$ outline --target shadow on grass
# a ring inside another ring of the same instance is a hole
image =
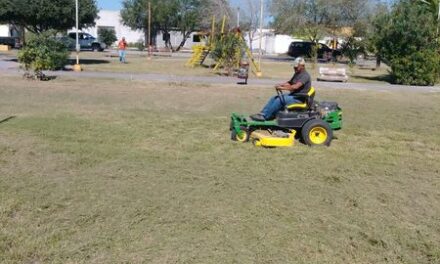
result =
[[[382,74],[384,75],[372,76],[367,76],[355,75],[351,75],[351,77],[359,79],[362,79],[371,81],[375,81],[386,82],[392,84],[392,76],[388,74]]]
[[[101,64],[108,64],[112,62],[108,60],[94,59],[80,59],[80,64],[86,65]],[[67,65],[74,65],[76,64],[76,60],[74,59],[68,59],[68,61]],[[3,61],[15,62],[19,62],[18,61],[17,59],[7,59]]]
[[[110,62],[109,60],[91,59],[80,59],[80,64],[83,65],[103,64],[109,64]],[[69,59],[68,61],[68,65],[72,65],[76,64],[76,60],[74,59]]]
[[[8,117],[2,120],[0,120],[0,124],[5,123],[17,117],[15,116],[11,116],[9,117]]]

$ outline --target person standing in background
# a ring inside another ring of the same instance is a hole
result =
[[[119,59],[121,63],[126,63],[126,53],[127,43],[125,39],[125,37],[123,37],[121,41],[119,41],[118,45],[119,55]]]

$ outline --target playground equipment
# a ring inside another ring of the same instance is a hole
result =
[[[207,45],[196,45],[192,48],[193,52],[192,56],[186,65],[191,67],[195,67],[198,65],[202,65],[206,59],[211,53],[214,49],[219,41],[224,41],[226,34],[234,36],[240,44],[236,48],[234,52],[236,55],[234,59],[234,67],[238,70],[245,57],[248,60],[251,67],[249,67],[252,72],[257,76],[261,76],[261,67],[255,60],[252,53],[247,45],[245,40],[239,28],[235,28],[225,33],[226,19],[224,15],[221,26],[220,35],[216,35],[215,17],[214,15],[212,22],[212,26]],[[225,66],[225,62],[226,58],[220,56],[217,60],[213,70],[216,71]]]

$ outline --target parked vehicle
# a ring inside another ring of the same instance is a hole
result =
[[[22,47],[21,39],[18,37],[0,37],[0,45],[6,45],[11,47],[12,48],[17,48],[17,49]]]
[[[332,58],[335,59],[339,56],[341,56],[341,52],[339,50],[335,50],[330,48],[326,45],[321,43],[315,44],[311,42],[292,42],[289,47],[288,54],[289,56],[296,57],[306,57],[310,58],[312,53],[312,45],[318,45],[318,58],[323,60],[330,61]]]
[[[107,47],[104,43],[97,41],[97,39],[91,35],[87,33],[79,33],[78,36],[80,48],[81,50],[85,50],[100,51],[100,52],[104,51]],[[66,36],[62,37],[61,40],[69,49],[74,50],[76,49],[76,32],[71,32]]]

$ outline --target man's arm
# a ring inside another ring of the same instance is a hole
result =
[[[276,86],[276,89],[282,91],[282,90],[286,91],[290,91],[291,92],[300,89],[303,85],[303,83],[299,81],[300,82],[293,83],[295,84],[291,84],[288,82],[284,83]]]

